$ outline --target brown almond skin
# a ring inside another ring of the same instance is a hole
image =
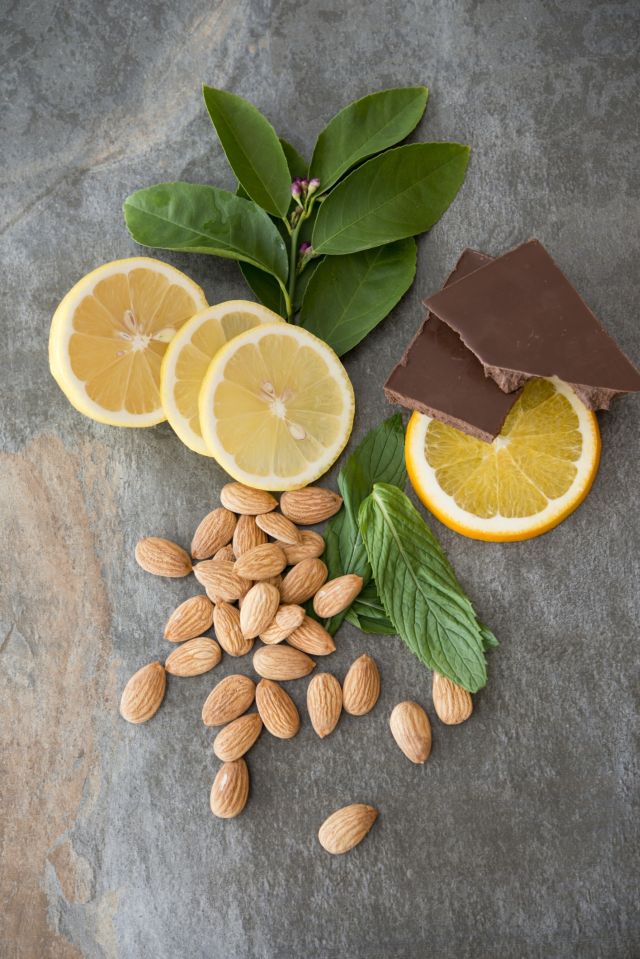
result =
[[[271,494],[265,491],[253,489],[237,482],[230,482],[223,487],[220,493],[220,499],[223,506],[237,514],[256,515],[268,512],[276,508],[277,502]]]
[[[274,543],[266,543],[255,547],[241,555],[235,563],[234,569],[237,574],[246,579],[257,581],[269,579],[280,574],[286,565],[286,556],[281,547]]]
[[[256,517],[256,523],[259,528],[274,539],[283,544],[290,545],[301,544],[301,533],[292,521],[276,510],[272,512],[263,514]]]
[[[266,645],[273,645],[281,642],[288,638],[291,633],[300,626],[306,616],[304,608],[298,605],[291,605],[281,604],[278,609],[272,622],[265,631],[260,633],[260,638]]]
[[[210,726],[223,725],[234,720],[248,710],[254,700],[255,694],[255,684],[251,678],[240,674],[232,674],[219,682],[209,695],[202,708],[202,719],[205,725]]]
[[[287,643],[295,648],[311,655],[321,656],[328,655],[334,652],[336,648],[333,638],[317,621],[306,615],[302,624],[287,637]]]
[[[432,734],[430,721],[424,709],[417,703],[413,701],[403,701],[395,706],[391,714],[389,722],[392,735],[397,745],[409,760],[416,764],[423,764],[429,757],[432,746]]]
[[[220,662],[222,653],[219,644],[213,639],[205,637],[198,637],[187,641],[171,652],[165,662],[165,668],[168,674],[183,677],[190,677],[204,674],[214,668]]]
[[[342,505],[342,497],[331,490],[313,486],[309,486],[302,489],[286,492],[281,496],[280,507],[283,514],[293,522],[299,525],[314,525],[328,519],[338,512]]]
[[[356,659],[352,664],[348,671],[343,684],[343,706],[346,712],[352,715],[359,716],[364,715],[371,711],[377,702],[380,692],[380,674],[376,663],[371,657],[365,654]]]
[[[245,594],[251,586],[251,582],[239,576],[234,569],[234,564],[227,561],[211,560],[205,560],[197,564],[193,570],[196,579],[204,586],[208,596],[214,596],[216,601],[221,599],[227,602],[235,602]]]
[[[325,542],[323,537],[319,533],[309,530],[302,530],[300,533],[300,543],[293,545],[282,544],[286,555],[287,564],[293,566],[305,559],[312,558],[317,558],[321,556],[325,548]]]
[[[240,612],[236,607],[224,601],[220,601],[215,606],[213,616],[214,628],[217,639],[224,651],[230,655],[236,657],[244,656],[253,649],[254,642],[253,638],[249,639],[243,635],[240,622]]]
[[[319,617],[329,618],[347,609],[353,602],[363,588],[364,581],[362,577],[356,574],[346,574],[325,583],[314,596],[313,603],[314,610]]]
[[[181,578],[192,572],[191,556],[181,547],[172,541],[158,537],[148,537],[139,541],[135,548],[135,558],[139,565],[146,571],[155,575],[171,578]]]
[[[138,724],[146,722],[157,712],[164,698],[166,687],[166,675],[165,668],[158,662],[153,662],[144,666],[131,676],[123,691],[120,703],[120,715],[130,723]]]
[[[300,718],[298,710],[288,693],[276,682],[263,678],[258,684],[256,690],[256,704],[264,725],[273,736],[282,739],[288,739],[294,737],[300,729]]]
[[[473,712],[473,701],[470,693],[462,687],[437,672],[434,672],[432,682],[432,699],[434,708],[441,722],[448,725],[457,725],[467,720]]]
[[[213,744],[213,749],[216,756],[224,762],[232,762],[242,757],[254,744],[261,734],[263,723],[259,713],[248,713],[234,720],[223,728],[217,735]]]
[[[201,560],[210,558],[219,550],[231,542],[237,520],[236,514],[222,507],[218,507],[206,515],[196,529],[191,545],[191,554],[194,559]]]
[[[234,552],[232,544],[227,544],[216,552],[213,556],[212,559],[216,561],[222,561],[235,563],[236,556]]]
[[[303,652],[286,645],[263,646],[255,652],[253,658],[253,668],[261,677],[272,680],[285,681],[302,678],[310,673],[315,667],[315,662]]]
[[[239,558],[247,552],[259,545],[262,545],[268,542],[267,535],[258,526],[255,517],[247,514],[239,516],[233,538],[233,548],[236,558]]]
[[[307,558],[297,564],[287,573],[282,582],[280,589],[283,604],[295,604],[300,605],[312,598],[327,579],[328,571],[323,561],[317,558]]]
[[[316,733],[320,738],[324,738],[334,730],[339,720],[342,709],[342,689],[336,677],[329,673],[318,673],[312,677],[307,689],[307,707],[312,725]]]
[[[364,804],[353,804],[339,809],[326,819],[320,828],[318,835],[319,842],[328,853],[335,854],[342,854],[350,850],[360,843],[370,830],[378,816],[378,812],[374,807]]]
[[[186,600],[175,609],[169,618],[164,629],[164,638],[172,642],[181,642],[198,637],[212,627],[214,606],[206,595],[200,594]]]
[[[210,807],[213,814],[220,818],[232,818],[240,814],[246,806],[249,793],[249,772],[245,760],[241,758],[233,762],[225,762],[218,771],[211,789],[210,798]]]
[[[240,625],[243,635],[248,639],[254,639],[272,622],[280,602],[280,594],[277,588],[265,582],[258,582],[249,590],[243,599],[240,611]]]

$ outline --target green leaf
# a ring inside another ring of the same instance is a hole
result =
[[[273,276],[250,264],[242,262],[238,264],[248,286],[260,302],[283,318],[287,316],[286,304],[281,287]]]
[[[266,211],[282,218],[286,216],[291,200],[291,180],[285,154],[274,128],[255,106],[238,95],[204,85],[203,90],[204,101],[225,153],[234,173],[250,197]]]
[[[303,271],[298,277],[296,283],[294,309],[296,312],[300,310],[306,296],[306,292],[312,278],[319,266],[324,262],[324,258],[318,258],[307,263]]]
[[[455,143],[418,143],[398,147],[367,161],[354,171],[331,192],[321,205],[315,224],[312,243],[316,253],[341,255],[375,247],[423,232],[433,226],[449,206],[463,182],[469,158],[469,147]]]
[[[297,177],[302,178],[307,175],[308,163],[300,153],[287,141],[283,138],[280,138],[280,143],[284,152],[287,162],[291,182]]]
[[[371,569],[358,525],[358,513],[361,503],[371,492],[376,482],[385,482],[401,486],[406,484],[406,469],[404,459],[404,431],[401,413],[396,413],[370,432],[350,456],[338,476],[338,485],[343,498],[343,508],[328,523],[324,533],[326,545],[323,559],[329,569],[329,579],[348,573],[355,573],[362,576],[366,584],[371,577]],[[344,612],[327,620],[326,627],[333,635],[344,618]]]
[[[475,692],[485,685],[487,676],[482,632],[473,608],[457,580],[454,572],[439,544],[421,516],[404,493],[394,486],[377,483],[371,495],[362,504],[359,511],[359,524],[381,600],[397,631],[417,657],[430,668],[439,672],[471,692]]]
[[[330,345],[340,357],[358,343],[391,311],[413,282],[416,266],[416,244],[412,237],[371,250],[366,250],[339,257],[327,257],[315,271],[305,294],[300,316],[300,324]]]
[[[124,213],[126,224],[134,240],[142,245],[179,251],[212,254],[245,262],[266,271],[284,282],[288,272],[287,252],[283,240],[267,214],[254,203],[212,186],[177,182],[160,184],[134,192],[124,202]]]
[[[395,635],[395,629],[387,615],[378,594],[376,584],[372,579],[363,589],[346,613],[345,619],[350,623],[366,633],[382,635]]]
[[[310,166],[310,176],[320,178],[320,191],[325,192],[345,173],[359,162],[394,145],[407,136],[415,127],[424,113],[428,95],[427,87],[419,86],[384,90],[368,95],[348,105],[333,118],[320,134],[315,146]]]

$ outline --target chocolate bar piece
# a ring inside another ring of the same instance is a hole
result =
[[[640,390],[640,373],[620,350],[540,243],[531,240],[447,287],[427,300],[426,306],[460,336],[465,345],[476,355],[487,373],[505,391],[513,391],[530,378],[555,376],[570,384],[586,405],[593,409],[608,409],[612,398],[619,394]]]
[[[454,331],[432,314],[428,314],[402,358],[390,375],[384,388],[387,400],[432,416],[461,430],[489,442],[498,434],[509,411],[520,393],[505,394],[492,379],[486,376],[482,365]],[[491,262],[491,257],[467,248],[462,254],[445,285],[453,284]]]

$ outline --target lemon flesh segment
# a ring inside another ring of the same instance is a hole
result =
[[[160,396],[160,372],[163,355],[176,332],[193,314],[207,305],[204,293],[191,279],[170,265],[151,258],[137,257],[105,264],[81,279],[62,300],[52,319],[49,343],[49,355],[51,372],[70,402],[82,413],[102,423],[132,427],[152,426],[165,419]]]
[[[412,414],[406,436],[406,458],[410,479],[420,499],[443,523],[470,537],[497,541],[527,539],[554,527],[578,506],[589,490],[599,464],[600,436],[596,419],[568,385],[554,378],[529,381],[509,413],[499,436],[491,443],[486,443],[421,413]]]
[[[203,383],[199,404],[202,433],[211,453],[228,473],[241,482],[261,489],[280,490],[300,488],[316,479],[328,470],[345,446],[352,429],[355,403],[351,383],[341,362],[328,345],[303,329],[285,323],[257,327],[235,338],[222,348],[212,361]]]
[[[192,450],[203,455],[211,456],[201,433],[198,402],[201,386],[212,359],[221,348],[234,337],[261,324],[284,322],[277,314],[260,304],[244,300],[232,300],[208,307],[198,313],[182,326],[169,345],[162,361],[161,376],[161,397],[166,417],[179,438]]]

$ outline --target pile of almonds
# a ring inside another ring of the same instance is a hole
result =
[[[140,540],[136,547],[136,560],[143,569],[158,576],[177,578],[192,574],[205,590],[176,607],[165,625],[164,639],[178,644],[163,664],[154,661],[137,671],[126,684],[120,703],[121,716],[131,723],[144,723],[156,713],[165,695],[167,674],[183,677],[202,675],[217,666],[224,652],[238,658],[251,653],[258,638],[261,644],[253,654],[253,668],[260,681],[240,673],[229,675],[215,686],[202,706],[202,719],[206,726],[221,726],[212,746],[222,764],[211,788],[210,803],[213,814],[221,818],[235,818],[245,807],[249,792],[249,771],[244,757],[265,727],[272,736],[288,740],[299,732],[300,718],[296,705],[280,683],[308,676],[317,666],[314,658],[335,652],[335,641],[317,620],[307,615],[303,604],[312,601],[314,613],[323,619],[347,610],[363,587],[362,577],[350,573],[327,582],[328,570],[321,558],[326,543],[316,531],[298,529],[326,521],[342,507],[340,495],[316,486],[282,494],[279,505],[270,493],[233,482],[222,487],[221,505],[204,517],[193,537],[190,554],[175,542],[153,536]],[[374,659],[364,654],[352,663],[342,683],[328,671],[314,674],[307,687],[307,707],[313,728],[321,739],[335,730],[342,710],[359,717],[373,710],[380,693],[380,674]],[[335,811],[322,825],[317,838],[330,853],[344,853],[362,841],[378,816],[372,806],[356,803]],[[396,704],[390,718],[391,734],[402,751],[414,763],[425,763],[431,751],[431,724],[423,708],[413,701]],[[449,725],[463,722],[473,711],[470,694],[441,675],[433,673],[433,705],[440,719]],[[216,639],[204,636],[213,627]],[[257,712],[248,711],[255,701]]]

